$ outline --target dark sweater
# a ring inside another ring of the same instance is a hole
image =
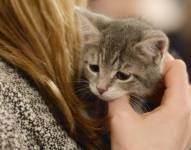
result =
[[[51,150],[55,149],[70,150],[76,150],[80,149],[77,145],[67,134],[64,129],[62,124],[56,119],[45,101],[37,89],[33,85],[32,87],[29,81],[25,78],[23,74],[18,71],[1,60],[0,61],[0,149],[7,150],[13,150],[42,149]]]

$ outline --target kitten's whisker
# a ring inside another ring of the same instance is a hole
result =
[[[74,91],[78,94],[81,92],[89,92],[89,88],[85,87],[81,87],[83,88],[79,88]]]
[[[140,103],[138,103],[138,101],[132,97],[130,99],[132,103],[139,107],[141,107]]]
[[[131,98],[130,97],[132,107],[136,110],[135,111],[139,112],[143,112],[142,111],[142,108],[139,103],[137,103],[137,101]],[[140,110],[141,110],[141,111],[140,111]]]
[[[88,81],[84,80],[80,80],[76,81],[71,81],[68,83],[90,83]]]
[[[147,112],[151,110],[148,104],[144,103],[143,99],[140,97],[136,95],[132,94],[131,97],[131,99],[140,105],[140,107],[145,111],[143,112]],[[134,100],[134,98],[135,98],[135,99]],[[139,102],[141,103],[138,103]]]
[[[75,92],[77,95],[81,95],[86,93],[89,92],[85,89],[81,90]]]
[[[68,81],[71,82],[79,82],[83,81],[84,82],[88,82],[88,80],[82,79],[76,79],[78,80]]]

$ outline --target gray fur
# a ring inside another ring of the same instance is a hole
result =
[[[84,57],[82,65],[83,74],[89,83],[90,90],[101,99],[106,101],[114,99],[125,94],[131,95],[139,99],[143,99],[153,93],[161,80],[161,75],[163,63],[163,60],[168,49],[169,42],[167,36],[161,31],[154,28],[150,25],[141,20],[135,19],[113,19],[100,15],[95,14],[86,10],[82,10],[78,9],[78,13],[83,19],[80,20],[86,20],[83,24],[83,26],[89,26],[82,29],[83,37],[89,36],[84,42]],[[121,81],[116,78],[116,73],[120,71],[126,74],[132,74],[128,81]],[[92,72],[89,65],[98,65],[100,70],[98,73]],[[96,86],[101,87],[107,89],[107,91],[101,95],[97,91]]]

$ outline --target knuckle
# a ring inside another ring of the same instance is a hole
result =
[[[191,110],[187,104],[182,111],[181,113],[183,118],[187,119],[191,117]]]
[[[177,106],[177,103],[175,107],[172,107],[172,111],[168,111],[170,112],[172,113],[169,113],[179,120],[188,120],[191,116],[191,110],[189,104],[185,103]]]
[[[186,65],[184,61],[180,59],[176,59],[178,60],[175,60],[175,65],[176,65],[182,68],[186,69]]]
[[[110,118],[110,122],[114,124],[117,124],[125,119],[126,119],[126,114],[123,112],[119,112],[117,113]]]

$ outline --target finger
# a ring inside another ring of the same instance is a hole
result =
[[[170,88],[181,89],[185,87],[187,88],[189,87],[188,76],[187,70],[186,68],[186,64],[181,60],[175,60],[173,61],[172,61],[167,71],[164,80],[165,78],[165,83],[167,88]]]
[[[185,97],[189,88],[189,85],[187,71],[186,66],[184,62],[180,60],[173,60],[167,65],[169,65],[166,71],[166,73],[164,79],[165,84],[166,88],[163,101],[170,99],[173,99],[173,101],[177,100],[178,101],[184,101],[184,97]],[[173,102],[171,101],[170,101],[168,102]]]
[[[164,60],[164,65],[163,74],[165,74],[170,66],[171,62],[174,60],[175,60],[173,56],[168,53],[167,53]]]
[[[108,107],[109,117],[116,117],[114,116],[120,117],[118,116],[122,117],[125,117],[129,119],[134,117],[138,117],[138,115],[133,109],[129,103],[129,97],[125,96],[121,97],[119,99],[111,101],[108,103]]]

